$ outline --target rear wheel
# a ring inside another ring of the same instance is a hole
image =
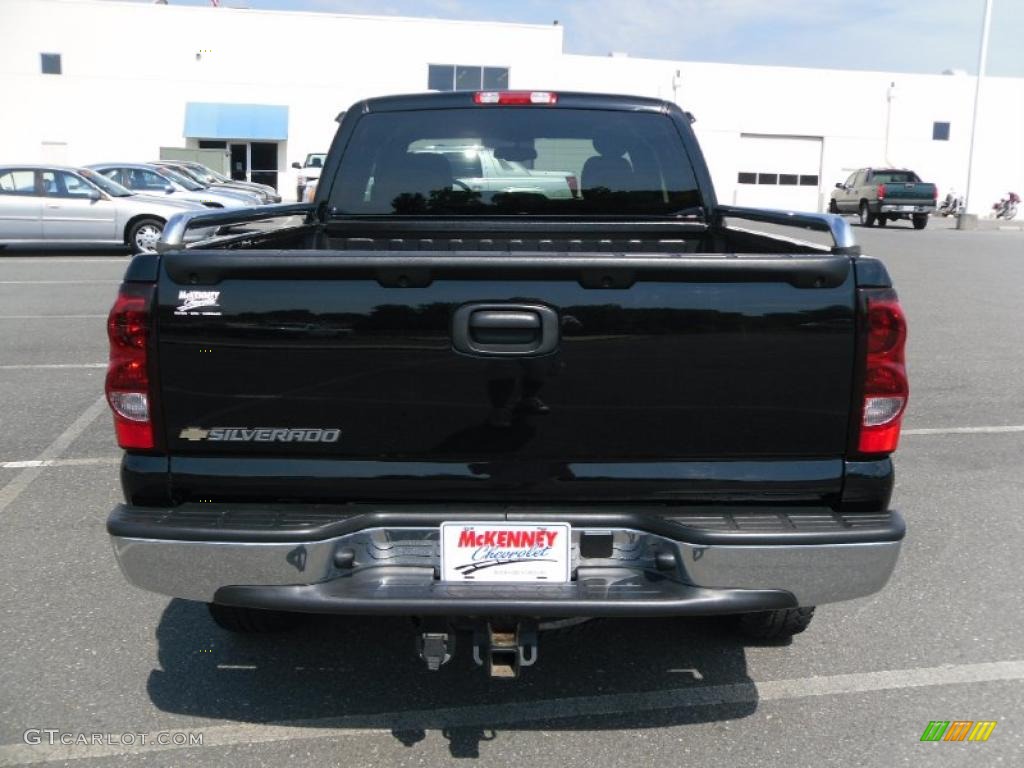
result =
[[[835,199],[831,199],[829,205],[829,213],[838,214],[839,210]]]
[[[859,208],[859,218],[861,226],[870,227],[875,226],[876,220],[875,214],[871,213],[867,201],[861,201]]]
[[[885,227],[888,222],[888,218],[883,215],[878,215],[876,218],[876,224],[881,227]]]
[[[736,626],[739,632],[748,637],[764,640],[776,640],[789,638],[804,631],[809,626],[814,614],[815,607],[801,607],[803,608],[781,609],[753,613],[739,614],[736,618]]]
[[[293,628],[301,623],[305,617],[301,614],[278,611],[255,609],[210,603],[207,607],[215,623],[221,628],[234,633],[265,633],[282,631]]]
[[[148,252],[154,252],[163,230],[164,222],[154,218],[144,218],[135,222],[129,229],[127,240],[129,246],[133,254]]]
[[[927,225],[928,221],[928,214],[919,214],[912,217],[912,222],[915,229],[920,230],[924,229]]]

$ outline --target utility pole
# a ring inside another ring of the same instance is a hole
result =
[[[964,211],[969,213],[970,209],[976,134],[982,81],[985,73],[992,6],[992,0],[986,0],[979,56],[977,77],[976,81],[968,163],[967,182],[964,200]]]
[[[891,121],[892,103],[895,98],[895,94],[896,82],[892,81],[886,92],[887,107],[887,111],[885,135],[884,156],[885,161],[888,166],[892,166],[893,164],[889,157],[890,135]]]

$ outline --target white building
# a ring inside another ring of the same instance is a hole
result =
[[[697,117],[696,128],[722,202],[823,211],[833,185],[859,166],[908,166],[946,190],[964,192],[975,78],[962,75],[930,75],[734,65],[564,54],[562,26],[551,26],[74,0],[0,0],[0,80],[5,119],[0,120],[0,162],[58,162],[143,161],[157,158],[160,147],[222,147],[246,175],[275,182],[289,200],[296,186],[291,162],[329,146],[338,113],[360,98],[444,87],[573,90],[628,93],[673,99]],[[986,78],[983,85],[971,209],[981,214],[1009,190],[1024,191],[1024,78]]]

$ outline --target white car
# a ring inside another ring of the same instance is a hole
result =
[[[301,201],[304,199],[304,195],[305,187],[311,182],[315,182],[319,179],[324,161],[326,157],[326,153],[311,153],[306,156],[304,163],[292,162],[292,168],[300,170],[297,179],[297,189],[296,200]]]
[[[169,217],[183,211],[205,210],[202,203],[136,194],[91,169],[60,166],[26,165],[0,165],[0,245],[50,243],[128,245],[134,253],[153,251]],[[198,230],[190,233],[195,240],[213,235],[213,230]]]
[[[239,190],[213,189],[181,175],[168,168],[149,164],[121,163],[102,163],[88,166],[121,185],[137,193],[157,196],[164,195],[178,199],[200,203],[209,208],[233,208],[252,207],[261,204],[261,197],[256,193]]]
[[[497,148],[474,145],[453,146],[449,145],[414,144],[409,150],[412,154],[438,154],[446,158],[457,187],[489,196],[496,194],[529,194],[542,195],[548,199],[575,199],[579,193],[579,181],[572,171],[535,170],[526,165],[536,159],[536,152],[532,148],[508,147]]]

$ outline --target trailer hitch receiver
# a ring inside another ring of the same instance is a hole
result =
[[[522,667],[532,666],[538,658],[538,627],[535,621],[524,620],[514,624],[483,623],[474,630],[473,656],[476,664],[485,667],[490,677],[512,679],[517,678]]]

